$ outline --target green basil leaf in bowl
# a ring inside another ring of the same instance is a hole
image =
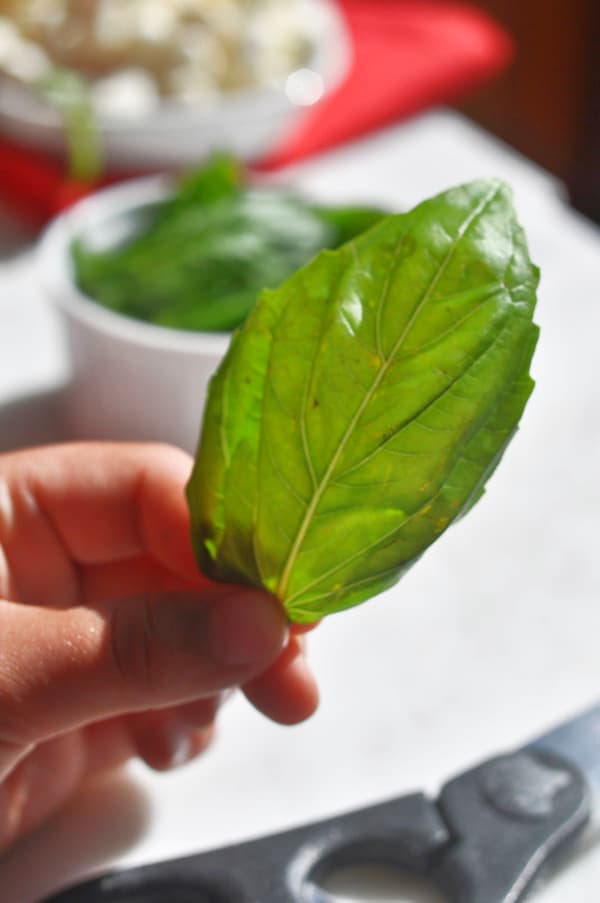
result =
[[[264,587],[279,598],[292,621],[307,622],[359,603],[393,585],[454,520],[478,500],[513,434],[534,385],[528,371],[539,331],[532,321],[539,273],[529,258],[524,234],[516,219],[509,189],[497,180],[481,180],[449,190],[405,213],[386,217],[369,230],[335,251],[323,251],[276,290],[263,292],[212,380],[195,465],[188,489],[194,543],[201,568],[212,578]]]
[[[178,185],[171,196],[138,216],[142,228],[115,247],[99,250],[80,238],[73,243],[72,254],[77,285],[87,296],[117,313],[160,326],[199,332],[230,332],[245,320],[262,288],[275,288],[323,248],[334,248],[354,237],[381,219],[384,211],[365,208],[334,208],[318,206],[284,189],[250,184],[245,169],[235,159],[222,155],[188,174]]]

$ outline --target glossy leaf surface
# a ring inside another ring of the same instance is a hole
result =
[[[430,199],[408,213],[391,216],[339,250],[323,252],[274,291],[264,292],[212,380],[196,463],[188,489],[195,547],[203,570],[213,578],[263,586],[281,599],[292,621],[310,621],[358,603],[390,587],[454,519],[476,502],[515,430],[533,385],[528,369],[538,334],[532,321],[538,272],[529,259],[523,232],[515,218],[509,189],[499,181],[474,181]]]

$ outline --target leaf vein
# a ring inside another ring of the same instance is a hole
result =
[[[265,444],[270,464],[275,474],[291,495],[305,507],[307,503],[307,499],[302,496],[294,486],[290,483],[281,470],[274,457],[272,452],[271,443],[267,440]]]
[[[342,586],[346,593],[362,585],[367,584],[374,580],[378,580],[389,575],[396,574],[404,566],[401,564],[387,568],[361,579],[352,581]],[[328,591],[305,599],[303,604],[309,606],[329,596],[333,595],[332,591]],[[307,610],[305,613],[309,613]]]
[[[313,515],[316,509],[347,443],[362,415],[388,370],[392,359],[398,352],[413,326],[416,319],[430,297],[441,276],[447,267],[460,241],[470,226],[492,201],[499,191],[499,187],[494,187],[465,219],[447,251],[445,256],[426,290],[414,310],[405,327],[393,347],[389,358],[380,368],[370,388],[357,408],[319,484],[307,509],[283,569],[277,590],[277,594],[280,599],[285,599],[291,573]]]
[[[401,522],[381,537],[370,544],[360,549],[307,584],[286,600],[288,605],[307,590],[320,583],[358,558],[365,555],[391,538],[413,520],[420,515],[425,517],[433,522],[432,518],[427,514],[427,510],[438,498],[441,492],[450,488],[454,488],[455,484],[451,482],[450,476],[455,470],[460,460],[467,459],[462,450],[458,450],[451,467],[447,472],[448,476],[440,485],[437,491],[427,500]],[[477,433],[486,430],[487,420],[478,428]],[[488,419],[493,416],[493,412],[489,412]]]
[[[398,241],[395,247],[390,267],[384,285],[380,302],[377,308],[375,327],[376,349],[379,356],[382,362],[387,362],[382,340],[382,323],[383,315],[389,296],[390,289],[398,267],[400,255],[404,242],[404,234]]]
[[[428,350],[436,345],[441,341],[449,337],[459,329],[484,306],[487,301],[495,295],[503,291],[503,286],[497,286],[494,290],[485,295],[471,310],[445,330],[437,335],[430,341],[423,344],[412,351],[401,356],[396,359],[395,364],[417,356],[423,352]]]

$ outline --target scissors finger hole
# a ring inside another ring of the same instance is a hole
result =
[[[331,870],[319,881],[318,888],[320,892],[315,901],[319,903],[363,903],[367,899],[376,903],[448,903],[438,890],[425,880],[391,865],[355,864],[340,866]]]

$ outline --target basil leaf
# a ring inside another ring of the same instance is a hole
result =
[[[323,248],[339,246],[383,218],[382,211],[361,208],[333,209],[318,207],[283,190],[253,187],[245,184],[246,173],[240,163],[230,157],[218,156],[202,167],[187,174],[170,199],[134,212],[146,228],[135,231],[125,243],[100,251],[77,239],[71,249],[77,285],[89,296],[116,312],[163,326],[198,331],[229,331],[240,325],[251,310],[261,289],[276,287]]]
[[[539,331],[532,322],[538,273],[528,257],[524,235],[514,216],[509,189],[498,180],[472,182],[432,198],[406,214],[390,216],[338,251],[324,251],[277,290],[264,292],[243,328],[234,337],[228,353],[211,384],[196,463],[188,488],[194,542],[201,567],[212,578],[262,586],[279,597],[293,621],[310,621],[365,600],[393,585],[439,535],[477,500],[515,430],[533,385],[528,369]]]

